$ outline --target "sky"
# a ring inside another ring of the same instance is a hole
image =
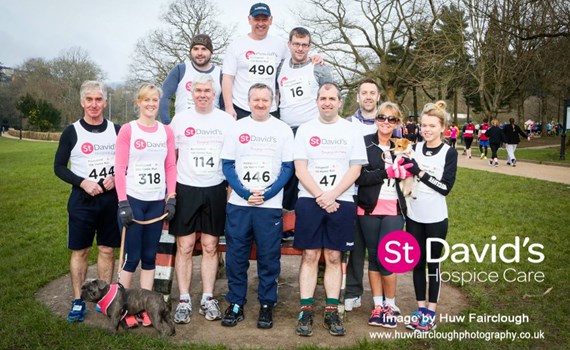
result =
[[[32,0],[0,0],[0,63],[5,66],[16,67],[29,58],[41,57],[48,60],[57,57],[61,52],[73,47],[80,47],[87,52],[92,60],[99,65],[106,75],[106,81],[115,82],[125,80],[137,40],[144,37],[154,30],[161,27],[159,16],[165,12],[170,0],[102,0],[94,1],[70,0],[52,0],[48,1]],[[222,12],[219,16],[219,21],[224,24],[238,24],[236,35],[242,35],[250,32],[247,20],[250,6],[256,1],[216,0],[213,1]],[[274,20],[270,34],[286,37],[275,24],[291,28],[297,24],[290,11],[302,0],[265,0],[271,9]]]

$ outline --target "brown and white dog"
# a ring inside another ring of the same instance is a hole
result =
[[[399,161],[403,158],[413,159],[414,152],[412,147],[413,143],[409,140],[405,138],[392,138],[391,140],[394,144],[394,148],[390,149],[394,154],[395,158],[393,161],[393,166],[394,168],[398,167]],[[415,186],[416,181],[414,181],[414,176],[403,179],[400,183],[402,192],[405,197],[411,197],[412,199],[416,199]]]

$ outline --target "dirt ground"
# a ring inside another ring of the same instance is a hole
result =
[[[317,302],[317,315],[313,329],[314,333],[313,337],[300,337],[295,334],[296,320],[299,308],[299,289],[297,280],[300,256],[283,256],[279,293],[279,302],[274,311],[274,327],[266,331],[256,328],[259,305],[257,301],[257,271],[255,261],[251,261],[249,276],[248,303],[245,307],[245,319],[233,328],[222,327],[219,321],[206,321],[198,312],[198,305],[201,295],[201,285],[199,279],[199,266],[201,257],[197,256],[194,260],[194,269],[191,294],[193,300],[194,314],[190,324],[176,325],[176,335],[170,339],[178,343],[195,343],[222,344],[230,348],[261,348],[265,349],[286,348],[293,348],[305,345],[314,345],[326,347],[340,347],[354,345],[363,339],[371,340],[368,332],[395,332],[385,328],[368,326],[367,322],[372,302],[369,287],[364,290],[363,306],[348,313],[345,322],[347,333],[345,337],[332,337],[322,325],[322,314],[324,306],[324,291],[322,286],[318,286],[315,298]],[[46,305],[59,317],[66,318],[72,298],[69,275],[65,275],[49,284],[37,292],[37,299]],[[443,283],[438,313],[455,315],[468,307],[468,303],[465,297],[459,290]],[[416,308],[411,273],[398,276],[397,303],[404,314],[409,314]],[[95,312],[95,304],[87,303],[88,310],[84,323],[92,326],[110,329],[108,319],[100,313]],[[221,279],[216,282],[215,296],[220,300],[222,312],[228,305],[223,296],[227,291],[227,279]],[[139,327],[128,332],[142,332],[151,336],[158,336],[154,329]],[[89,267],[88,278],[96,278],[96,266]],[[173,281],[172,296],[174,300],[178,299],[176,280]],[[397,331],[406,332],[404,325],[399,323]],[[368,286],[367,277],[363,285]]]

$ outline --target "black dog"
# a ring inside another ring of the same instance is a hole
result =
[[[143,311],[147,312],[152,322],[152,325],[164,336],[168,335],[171,336],[175,334],[175,327],[170,314],[170,310],[162,295],[156,292],[144,289],[127,289],[119,284],[110,285],[102,280],[87,280],[83,285],[81,289],[81,298],[84,300],[99,303],[103,298],[105,303],[101,311],[110,318],[113,333],[117,332],[119,325],[126,314],[135,315]]]

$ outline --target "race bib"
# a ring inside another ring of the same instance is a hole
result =
[[[104,179],[108,176],[114,176],[114,167],[113,163],[115,158],[111,156],[102,156],[95,158],[88,158],[87,161],[88,177],[92,179],[97,183],[100,179]]]
[[[305,103],[313,99],[310,95],[310,87],[309,83],[306,79],[300,78],[288,80],[283,82],[281,95],[285,100],[289,104],[293,105]]]
[[[321,190],[325,191],[329,191],[333,189],[337,184],[340,179],[342,169],[340,165],[336,161],[332,160],[318,160],[309,165],[309,171],[319,186]]]
[[[276,67],[275,61],[275,57],[271,54],[257,53],[259,54],[250,55],[248,62],[249,79],[255,82],[260,82],[265,81],[272,78],[275,73]]]
[[[241,181],[248,190],[259,190],[267,188],[272,182],[272,163],[271,159],[252,157],[243,157],[240,162],[238,172]]]
[[[218,172],[220,159],[219,160],[220,149],[220,145],[207,145],[203,146],[194,146],[190,148],[189,153],[191,158],[190,161],[190,167],[193,172],[198,175],[210,175],[214,174]]]
[[[164,177],[159,169],[160,169],[161,164],[157,163],[135,163],[133,166],[133,170],[135,174],[135,178],[137,182],[137,189],[141,192],[153,192],[160,191],[163,187]]]

